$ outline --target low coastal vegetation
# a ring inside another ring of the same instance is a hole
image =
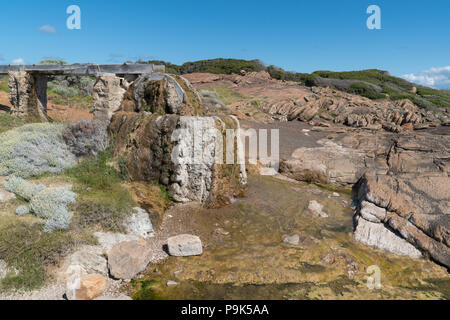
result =
[[[43,123],[27,124],[23,121],[3,113],[0,116],[1,127],[0,138],[0,167],[1,175],[10,175],[3,185],[5,190],[15,194],[16,199],[0,203],[0,209],[2,216],[0,220],[0,260],[7,264],[6,275],[0,282],[0,290],[19,289],[32,290],[42,287],[52,278],[50,269],[60,263],[62,259],[82,245],[94,245],[98,243],[93,233],[99,231],[123,232],[124,220],[132,214],[135,202],[125,185],[124,175],[114,164],[111,151],[87,148],[90,154],[75,161],[74,151],[81,149],[72,143],[69,148],[64,139],[73,128],[62,124]],[[82,138],[84,148],[89,143],[98,143],[98,139],[90,141]]]
[[[10,89],[9,91],[8,82],[8,77],[4,76],[0,76],[0,91],[3,92],[9,93]]]
[[[302,85],[309,86],[320,86],[325,87],[329,86],[349,93],[356,94],[375,100],[377,99],[388,98],[394,101],[404,99],[409,99],[421,108],[445,108],[450,107],[450,94],[448,90],[438,90],[417,85],[400,78],[392,76],[388,72],[376,69],[346,72],[316,71],[312,73],[300,73],[287,71],[281,68],[271,65],[266,67],[260,60],[216,59],[202,60],[194,62],[188,62],[180,66],[169,62],[153,60],[147,63],[164,64],[167,72],[176,74],[199,73],[228,74],[237,74],[242,70],[249,72],[267,71],[274,79],[297,82]]]

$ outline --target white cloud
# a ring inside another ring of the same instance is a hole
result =
[[[430,69],[414,74],[406,74],[401,77],[411,82],[430,87],[438,89],[450,89],[450,66],[443,67],[431,68]]]
[[[44,25],[40,27],[39,28],[38,30],[45,33],[50,34],[56,34],[56,28],[50,25]]]
[[[19,59],[14,59],[11,63],[11,65],[25,65],[26,63],[24,59],[22,58],[17,58]]]

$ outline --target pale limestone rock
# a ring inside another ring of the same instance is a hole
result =
[[[149,238],[154,232],[153,226],[148,213],[144,210],[138,207],[134,208],[135,213],[134,213],[126,220],[124,224],[127,232],[130,235],[144,238],[145,239]]]
[[[398,255],[409,256],[414,258],[418,258],[422,257],[422,253],[411,244],[396,234],[381,223],[374,223],[358,217],[357,226],[354,235],[355,239],[367,245],[375,247],[379,249],[385,250]]]
[[[283,240],[283,242],[289,244],[294,245],[298,245],[300,241],[300,239],[299,235],[293,235],[289,236],[286,236]]]
[[[203,252],[202,242],[198,236],[190,235],[177,235],[179,236],[172,237],[168,239],[168,246],[169,254],[172,256],[182,257],[187,256],[194,256],[201,255]]]
[[[107,263],[106,259],[102,255],[102,251],[100,247],[94,246],[85,246],[71,255],[68,260],[70,264],[68,268],[66,273],[70,273],[70,271],[75,269],[78,267],[82,274],[87,274],[96,273],[104,275],[108,275]]]
[[[216,143],[220,133],[216,129],[213,117],[181,117],[177,129],[172,136],[172,140],[177,144],[172,151],[172,160],[175,166],[173,175],[171,179],[173,182],[170,187],[169,194],[176,202],[184,202],[195,201],[204,202],[209,196],[213,180],[213,174],[215,162],[216,148]]]
[[[378,223],[383,222],[386,216],[386,209],[382,208],[379,207],[370,202],[364,201],[361,204],[360,213],[361,217],[371,222]]]

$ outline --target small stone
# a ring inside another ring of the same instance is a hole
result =
[[[177,276],[183,273],[184,271],[184,269],[179,269],[181,270],[178,270],[174,272],[174,276]]]
[[[317,216],[324,218],[328,218],[328,214],[323,211],[323,205],[314,200],[309,202],[308,209],[309,210],[314,214]]]
[[[202,243],[199,237],[192,235],[181,235],[173,237],[168,239],[168,248],[170,256],[176,256],[181,257],[202,255],[203,251]]]
[[[332,197],[337,197],[335,198],[340,197],[340,194],[335,192],[333,194],[332,192]]]
[[[150,261],[151,256],[150,251],[147,247],[136,242],[123,242],[113,247],[108,255],[108,265],[111,276],[117,279],[123,279],[125,280],[132,279],[141,272],[144,271]]]
[[[16,214],[20,216],[22,216],[30,213],[30,210],[28,206],[22,205],[23,206],[19,206],[16,210]]]
[[[217,228],[214,232],[215,234],[224,236],[228,236],[230,233],[222,228]]]
[[[300,239],[299,235],[293,235],[289,236],[286,236],[283,240],[283,242],[289,244],[294,245],[298,245],[300,240]]]
[[[169,287],[173,287],[178,285],[178,283],[174,281],[167,281],[167,286]]]

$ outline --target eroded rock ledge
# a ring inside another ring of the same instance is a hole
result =
[[[408,255],[414,257],[420,257],[420,251],[424,252],[436,261],[450,268],[450,205],[448,177],[432,175],[422,175],[414,178],[408,177],[397,177],[384,175],[372,176],[366,175],[361,180],[358,186],[359,209],[356,217],[357,225],[355,232],[355,238],[364,243],[388,250],[394,253]]]
[[[354,133],[334,136],[318,141],[319,147],[296,149],[291,158],[282,161],[280,169],[284,174],[294,179],[333,184],[341,186],[355,186],[357,206],[355,218],[355,238],[363,243],[398,254],[419,257],[423,254],[450,268],[450,179],[448,175],[450,159],[450,136],[430,134],[425,132],[412,134],[372,133],[362,131]]]

